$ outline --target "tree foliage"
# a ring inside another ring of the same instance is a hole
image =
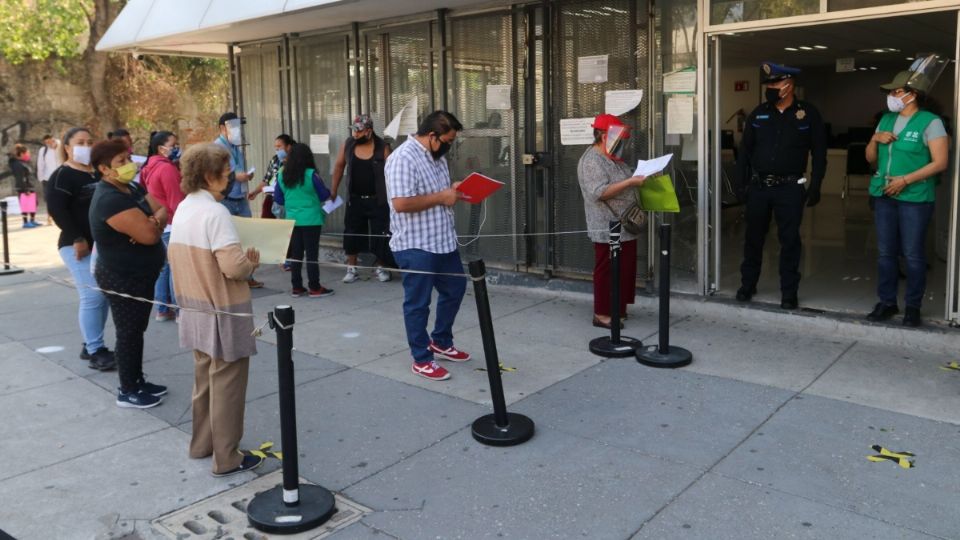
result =
[[[94,8],[92,0],[0,0],[0,54],[10,63],[16,65],[28,60],[43,61],[51,57],[66,58],[74,57],[83,53],[89,34],[89,17]]]

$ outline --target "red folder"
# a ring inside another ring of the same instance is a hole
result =
[[[479,204],[490,195],[503,187],[504,183],[486,176],[479,173],[472,173],[456,188],[462,195],[463,200],[473,204]]]

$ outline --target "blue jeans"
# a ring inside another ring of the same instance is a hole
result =
[[[170,270],[169,261],[167,260],[162,268],[159,276],[155,285],[154,297],[156,301],[172,304],[176,303],[172,281],[172,273]],[[161,238],[164,245],[165,249],[169,247],[170,232],[163,232]],[[174,311],[166,306],[158,306],[157,312],[162,314]]]
[[[220,202],[227,207],[231,215],[242,217],[252,217],[252,214],[249,203],[246,198],[242,199],[233,199],[225,198]]]
[[[420,364],[433,360],[433,355],[428,348],[431,341],[443,349],[453,345],[452,328],[466,289],[466,277],[402,273],[402,279],[405,295],[403,306],[404,320],[408,343],[414,360]],[[439,273],[465,273],[458,251],[444,254],[436,254],[416,249],[394,251],[394,257],[399,268]],[[428,336],[427,327],[434,287],[438,293],[435,327],[432,333]]]
[[[905,202],[886,197],[875,197],[875,222],[879,252],[878,263],[878,281],[877,292],[880,302],[887,305],[896,306],[898,294],[899,262],[900,254],[905,260],[906,285],[905,302],[907,307],[920,308],[925,290],[927,266],[925,255],[925,244],[927,229],[933,213],[934,203],[921,203]]]
[[[104,330],[109,310],[109,304],[104,294],[88,287],[98,287],[92,272],[91,263],[92,256],[88,256],[78,261],[73,246],[66,246],[59,249],[60,256],[69,270],[76,285],[80,302],[78,315],[80,328],[85,344],[88,353],[92,354],[104,346]]]

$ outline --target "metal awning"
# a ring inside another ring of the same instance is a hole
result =
[[[456,8],[478,4],[477,0],[188,0],[130,0],[95,47],[98,51],[129,52],[207,56],[226,56],[228,44],[272,38],[286,34],[319,30],[374,20],[382,20],[446,8]]]

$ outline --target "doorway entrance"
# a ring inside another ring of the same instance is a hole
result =
[[[884,94],[878,88],[898,72],[907,69],[917,53],[934,52],[953,59],[957,42],[957,12],[941,12],[712,36],[711,45],[717,74],[712,81],[711,126],[721,134],[711,142],[712,184],[722,199],[714,241],[720,243],[718,294],[732,296],[740,285],[740,266],[745,228],[742,205],[736,204],[731,188],[744,119],[763,99],[758,66],[768,60],[802,69],[797,81],[797,96],[819,108],[828,133],[827,172],[823,182],[821,203],[805,210],[801,232],[804,246],[801,264],[800,301],[806,309],[860,314],[869,312],[876,300],[877,242],[867,188],[872,172],[864,157],[864,149],[875,128],[878,114],[886,110]],[[935,216],[928,231],[927,256],[929,265],[923,311],[928,319],[948,318],[956,292],[947,290],[956,281],[948,279],[948,272],[956,269],[948,261],[954,252],[957,203],[953,199],[957,172],[951,144],[951,165],[939,182]],[[772,223],[764,249],[763,269],[754,302],[780,303],[776,226]],[[951,63],[931,92],[929,108],[942,117],[952,135],[957,116],[955,63]]]

